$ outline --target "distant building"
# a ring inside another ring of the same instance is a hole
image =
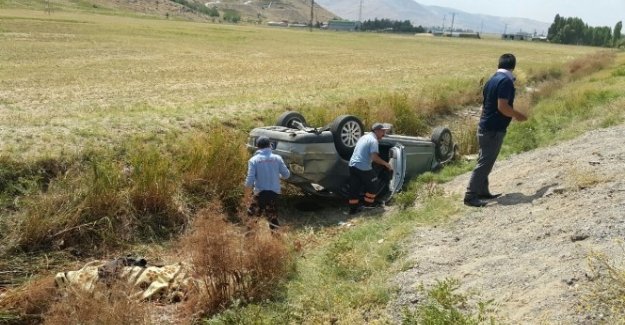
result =
[[[502,36],[501,38],[505,40],[528,40],[532,39],[532,35],[528,33],[520,32],[512,34],[502,34]]]
[[[475,32],[447,32],[436,31],[432,32],[432,36],[447,37],[470,38],[474,38],[479,39],[481,38],[479,33]]]
[[[288,27],[288,22],[282,21],[277,21],[279,22],[274,21],[270,21],[266,24],[269,26],[278,27]]]
[[[360,28],[360,22],[356,21],[340,20],[330,20],[327,25],[327,29],[329,30],[344,31],[354,31],[359,28]]]

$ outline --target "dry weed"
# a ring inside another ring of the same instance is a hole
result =
[[[210,134],[200,133],[192,133],[182,141],[178,149],[179,153],[177,161],[180,166],[182,186],[186,192],[200,201],[197,205],[201,208],[209,199],[219,199],[230,214],[236,211],[242,195],[241,186],[246,171],[249,155],[245,147],[245,140],[242,133],[234,129],[220,126],[211,127]]]
[[[607,177],[602,175],[591,169],[587,168],[571,168],[567,170],[565,179],[569,188],[576,190],[581,190],[592,187],[597,184],[602,183],[609,181]]]
[[[477,154],[479,150],[479,146],[477,138],[477,127],[478,123],[475,119],[471,118],[465,118],[464,120],[460,121],[453,127],[454,133],[454,140],[458,147],[458,154],[462,155],[466,155]]]
[[[616,259],[603,253],[593,252],[588,256],[588,264],[591,271],[587,275],[592,282],[582,297],[582,305],[586,310],[586,312],[591,313],[593,317],[603,318],[606,323],[615,324],[625,324],[625,266],[622,259]],[[621,249],[623,248],[621,242]]]
[[[50,276],[36,279],[16,289],[7,292],[0,296],[0,310],[8,312],[16,317],[14,322],[24,324],[35,324],[40,323],[43,318],[43,314],[47,312],[55,298],[58,297],[53,278]]]
[[[199,285],[198,290],[189,295],[184,312],[186,318],[212,314],[226,307],[236,300],[247,302],[258,301],[269,297],[273,294],[276,287],[286,276],[291,259],[287,246],[280,234],[270,232],[264,220],[249,220],[244,228],[234,225],[226,220],[217,203],[213,207],[199,212],[194,221],[191,230],[181,241],[181,250],[190,256]]]
[[[78,291],[69,291],[66,296],[58,299],[53,303],[44,318],[44,325],[86,324],[114,325],[123,324],[135,324],[139,325],[152,323],[150,317],[148,308],[146,304],[130,297],[130,291],[125,283],[118,282],[111,287],[101,291],[97,290],[95,294]]]
[[[575,80],[588,75],[594,72],[598,71],[614,62],[616,55],[613,51],[604,51],[588,55],[578,58],[567,64],[567,71],[571,79]]]

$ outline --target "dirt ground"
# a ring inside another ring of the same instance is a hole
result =
[[[582,300],[596,278],[588,258],[591,254],[604,253],[618,265],[625,255],[622,242],[625,237],[625,161],[625,124],[620,126],[592,131],[573,140],[551,147],[539,149],[498,161],[490,177],[491,192],[504,194],[484,208],[463,208],[463,212],[445,225],[418,228],[408,245],[411,267],[395,277],[394,282],[401,288],[398,297],[388,305],[390,312],[398,322],[405,308],[412,309],[425,298],[417,288],[422,283],[427,289],[439,280],[454,278],[460,281],[459,293],[477,293],[481,302],[493,299],[499,321],[509,324],[584,324],[613,323],[617,320],[610,315],[593,308],[583,308]],[[445,185],[445,191],[460,204],[470,175],[466,174]]]

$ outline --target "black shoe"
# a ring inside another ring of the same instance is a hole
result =
[[[486,200],[490,200],[495,199],[501,196],[502,194],[500,193],[496,194],[492,194],[488,193],[486,194],[478,195],[478,199]]]
[[[476,197],[472,198],[466,199],[464,199],[464,204],[468,206],[477,207],[483,207],[487,205],[487,202],[483,201]]]

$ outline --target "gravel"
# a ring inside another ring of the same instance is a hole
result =
[[[622,242],[625,236],[625,173],[625,125],[591,131],[575,139],[547,148],[542,148],[498,161],[490,177],[491,192],[504,194],[484,208],[462,207],[462,212],[445,225],[419,227],[407,244],[410,267],[396,276],[393,281],[399,288],[398,296],[388,305],[389,313],[400,323],[403,309],[415,309],[423,299],[417,287],[422,284],[427,288],[446,278],[457,278],[461,284],[459,292],[476,293],[476,300],[487,301],[493,298],[499,322],[515,324],[594,324],[599,321],[610,322],[609,317],[591,308],[581,308],[581,301],[595,279],[588,258],[592,254],[605,254],[616,263],[621,263],[624,256]],[[445,190],[461,207],[461,200],[470,175],[465,174],[444,185]]]

